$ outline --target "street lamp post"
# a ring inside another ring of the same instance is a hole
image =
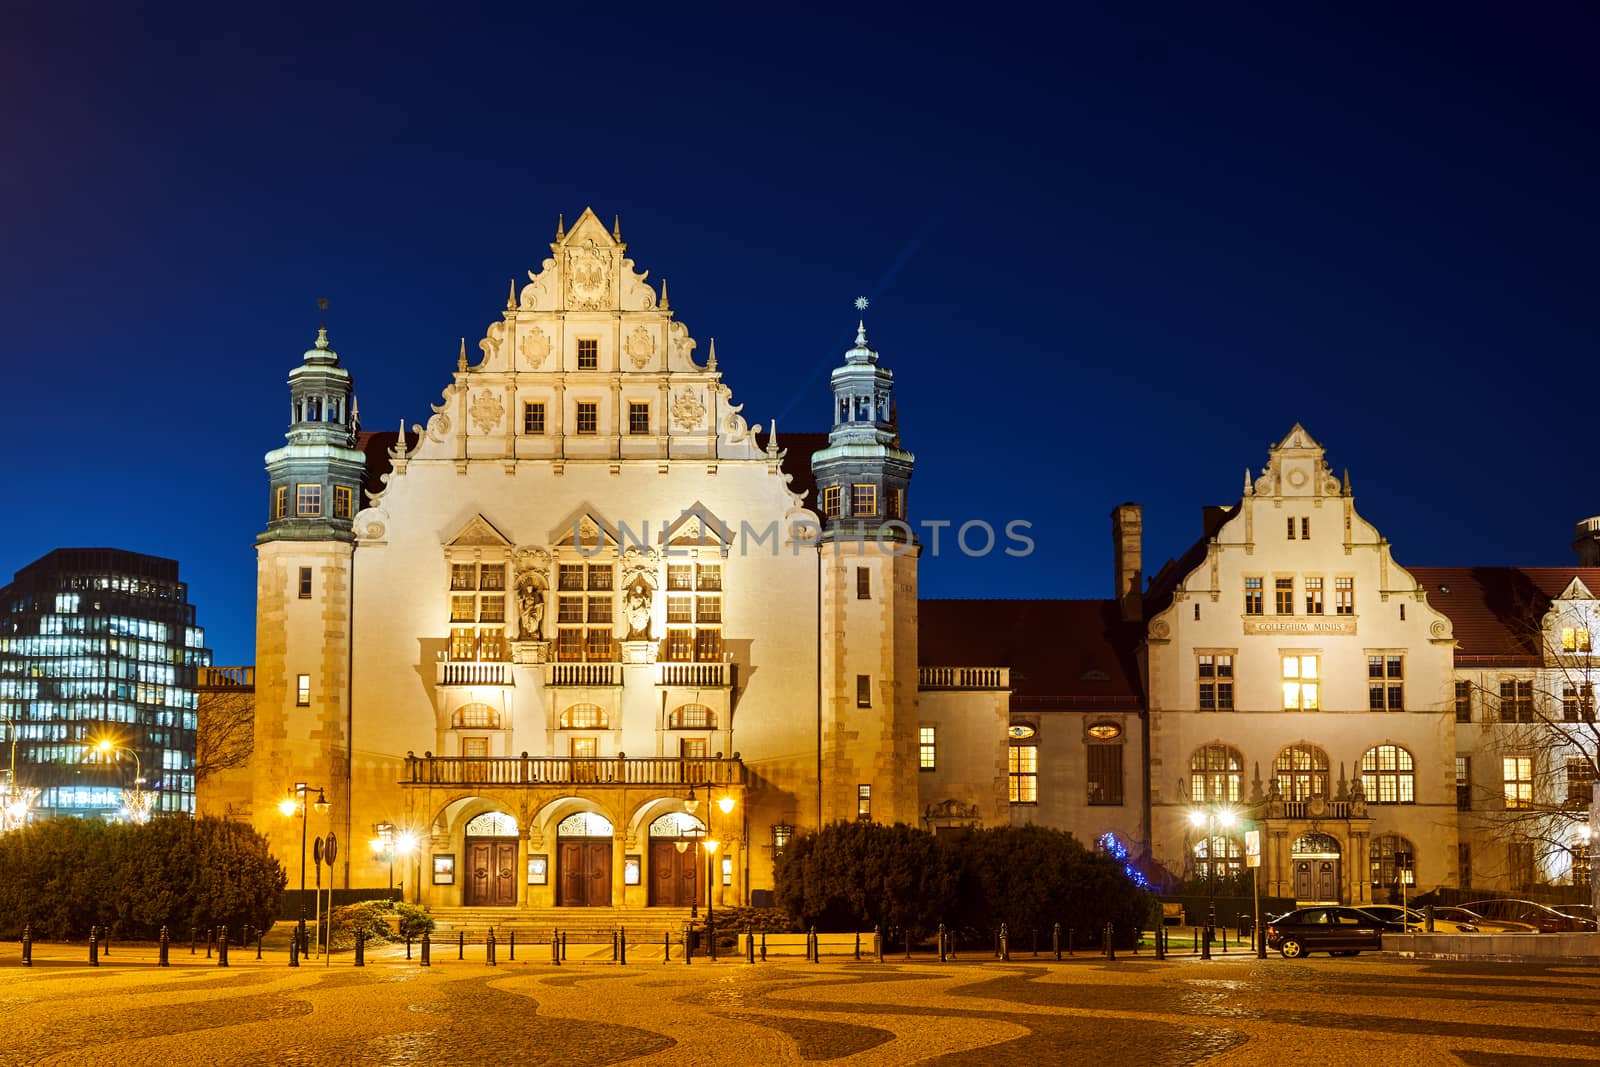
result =
[[[134,758],[136,767],[133,791],[123,790],[124,807],[131,821],[141,825],[148,822],[154,807],[155,793],[144,789],[145,781],[142,771],[142,760],[136,750],[107,738],[103,738],[94,745],[93,751],[106,758],[117,760],[124,751]]]
[[[1231,828],[1237,820],[1236,813],[1230,808],[1214,805],[1204,809],[1192,809],[1188,815],[1192,826],[1206,828],[1206,850],[1208,881],[1208,909],[1207,922],[1204,934],[1204,955],[1209,959],[1211,943],[1215,936],[1216,912],[1216,878],[1218,827]]]
[[[286,817],[291,817],[298,812],[302,820],[302,848],[300,880],[299,934],[303,946],[305,933],[305,922],[303,902],[305,889],[307,834],[308,815],[306,797],[314,787],[318,798],[310,805],[320,814],[326,813],[332,806],[326,801],[323,789],[300,782],[293,786],[290,796],[279,803],[280,812]]]
[[[385,822],[376,825],[374,829],[377,836],[370,840],[370,846],[374,854],[380,856],[386,856],[389,870],[389,889],[392,893],[394,886],[394,868],[395,846],[394,828],[392,824]]]
[[[14,714],[8,714],[6,722],[10,743],[10,762],[8,775],[4,786],[0,788],[0,831],[8,831],[20,828],[26,824],[28,812],[41,791],[36,788],[19,786],[16,781],[17,735],[17,722]]]

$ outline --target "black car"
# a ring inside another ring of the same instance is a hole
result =
[[[1314,951],[1326,951],[1335,956],[1353,956],[1364,950],[1380,949],[1382,932],[1403,932],[1402,924],[1383,920],[1354,908],[1338,906],[1319,906],[1297,909],[1270,921],[1267,927],[1267,945],[1278,950],[1286,958],[1297,958]]]

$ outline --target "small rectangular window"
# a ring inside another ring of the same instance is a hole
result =
[[[545,404],[541,402],[525,402],[523,406],[523,433],[529,435],[542,435],[546,432],[545,427]]]
[[[312,567],[300,567],[298,575],[298,599],[309,599],[312,595]]]
[[[1114,806],[1123,804],[1123,744],[1090,744],[1087,750],[1088,792],[1088,804],[1098,806]]]
[[[857,705],[864,708],[872,706],[871,691],[871,677],[867,675],[857,675]]]
[[[1031,745],[1012,745],[1009,750],[1009,799],[1012,804],[1036,804],[1038,800],[1037,778],[1038,758],[1037,746]]]
[[[1369,711],[1404,711],[1403,657],[1399,655],[1383,654],[1368,654],[1369,701]]]
[[[734,863],[732,857],[723,857],[721,861],[721,870],[722,880],[721,884],[726,887],[732,885],[733,881]]]
[[[1287,539],[1292,540],[1296,539],[1296,519],[1292,516],[1287,518]]]
[[[1306,614],[1319,616],[1323,614],[1323,579],[1319,577],[1306,577],[1304,581]]]
[[[1353,578],[1347,577],[1337,577],[1335,581],[1336,607],[1336,616],[1354,616],[1354,606]]]
[[[318,484],[297,484],[296,489],[296,515],[302,517],[313,517],[322,515],[321,493],[322,486]]]
[[[1319,709],[1319,679],[1320,675],[1318,657],[1314,655],[1284,654],[1282,660],[1283,710],[1315,711]]]
[[[869,567],[856,567],[856,594],[858,599],[866,600],[871,598],[871,572]]]
[[[470,591],[477,589],[477,569],[476,564],[468,563],[453,563],[451,567],[451,582],[450,587],[452,591]]]
[[[273,519],[281,519],[287,517],[287,502],[288,486],[279,486],[274,489],[273,508]]]
[[[1569,627],[1562,627],[1561,632],[1561,651],[1568,652],[1587,653],[1591,651],[1591,634],[1589,628]]]
[[[578,339],[577,346],[578,370],[590,370],[598,368],[598,341],[594,339]]]
[[[1197,673],[1199,681],[1198,704],[1200,710],[1234,710],[1233,655],[1205,653],[1197,655]]]
[[[598,404],[594,402],[577,402],[576,407],[576,433],[583,435],[592,435],[598,432]]]
[[[1300,522],[1301,540],[1309,540],[1310,521],[1309,517],[1301,517]]]
[[[651,432],[650,425],[650,407],[649,402],[629,401],[629,435],[647,435]]]
[[[919,769],[923,771],[932,771],[936,769],[936,728],[932,726],[921,726],[919,730]]]
[[[871,784],[859,784],[858,789],[857,819],[864,821],[871,819]]]
[[[1500,716],[1502,721],[1529,723],[1533,722],[1533,684],[1531,680],[1523,680],[1507,679],[1500,682]]]
[[[1245,577],[1244,582],[1244,614],[1249,615],[1262,615],[1264,611],[1264,602],[1263,581],[1262,577]]]
[[[1294,615],[1294,578],[1276,578],[1275,583],[1275,613],[1279,615]]]
[[[1502,759],[1505,806],[1508,809],[1524,809],[1533,807],[1533,760],[1531,756],[1509,756]]]
[[[1455,758],[1456,775],[1457,807],[1458,811],[1470,811],[1472,806],[1471,801],[1471,756],[1459,755]]]
[[[350,519],[353,514],[353,492],[350,487],[342,486],[334,486],[333,509],[334,517],[340,519]]]
[[[840,486],[828,486],[823,491],[823,518],[839,518],[841,511],[841,499],[842,491]]]
[[[297,706],[310,706],[310,690],[311,682],[309,674],[298,674],[297,678],[296,701]]]
[[[877,512],[877,486],[873,484],[864,484],[858,483],[852,485],[852,495],[851,512],[852,516],[875,516]]]
[[[1454,685],[1454,701],[1455,721],[1459,723],[1468,723],[1472,721],[1472,683],[1467,681],[1456,681]]]

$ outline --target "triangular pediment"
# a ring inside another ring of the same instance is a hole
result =
[[[604,249],[612,249],[621,247],[610,229],[603,223],[590,207],[585,207],[582,213],[564,233],[561,239],[551,247],[556,251],[569,246],[586,246],[592,241],[595,246]]]
[[[511,547],[512,542],[507,538],[488,520],[480,514],[473,517],[456,535],[445,542],[447,547]]]
[[[615,526],[607,520],[592,505],[584,504],[573,511],[560,523],[550,530],[549,543],[559,546],[579,545],[588,550],[609,546],[614,547],[619,543]]]
[[[1561,594],[1555,599],[1564,601],[1573,600],[1596,600],[1595,596],[1580,578],[1575,576],[1569,583]]]
[[[1277,450],[1304,450],[1320,452],[1324,451],[1323,446],[1318,442],[1297,422],[1279,443],[1276,447]]]
[[[681,511],[679,516],[668,525],[662,534],[662,544],[681,546],[716,546],[725,550],[732,544],[732,532],[728,525],[715,515],[702,503],[697,501]]]

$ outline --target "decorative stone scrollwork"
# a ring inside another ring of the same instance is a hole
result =
[[[427,424],[427,433],[429,437],[439,442],[443,442],[451,431],[452,424],[448,415],[442,412],[437,412],[430,417]]]
[[[532,370],[539,368],[550,353],[552,346],[551,339],[537,326],[531,326],[522,336],[519,343],[519,353]]]
[[[681,430],[690,431],[700,427],[705,414],[705,407],[693,389],[684,388],[678,391],[672,405],[672,415],[674,422]]]
[[[626,354],[637,369],[643,369],[654,356],[656,347],[655,339],[645,327],[641,325],[630,334],[625,343]]]
[[[504,414],[504,406],[500,397],[488,389],[483,389],[474,400],[470,408],[469,412],[481,433],[489,433],[499,426]]]
[[[1164,620],[1157,619],[1150,625],[1150,633],[1152,637],[1159,639],[1167,639],[1170,635],[1170,625]]]

